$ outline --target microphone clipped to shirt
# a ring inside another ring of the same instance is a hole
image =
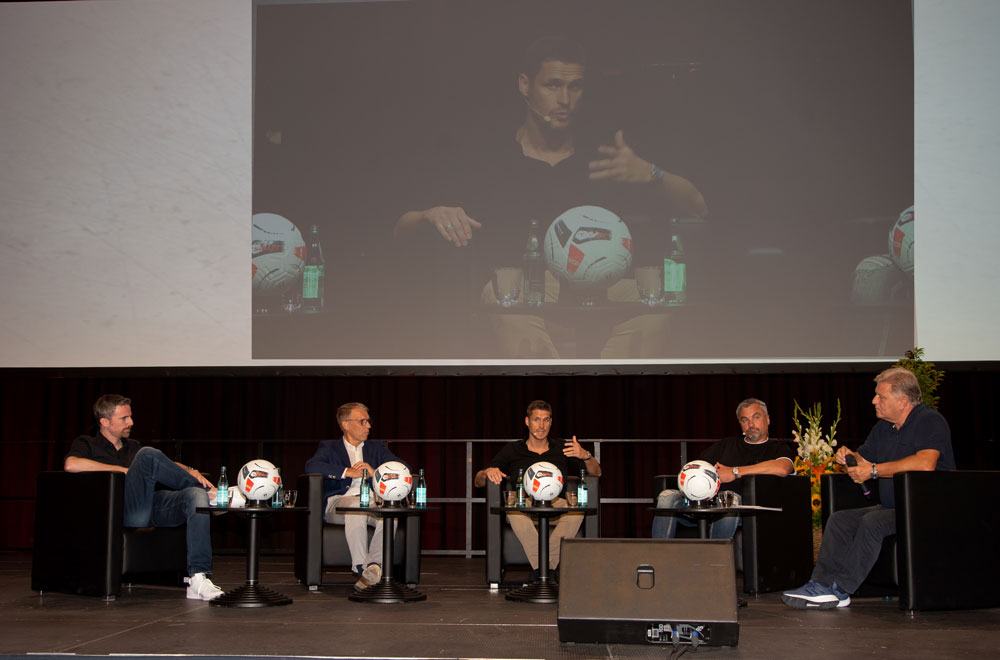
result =
[[[858,463],[856,457],[852,454],[848,454],[845,459],[846,465],[849,467],[857,467]],[[864,480],[863,482],[857,483],[864,496],[869,497],[870,495],[870,490],[867,484]]]

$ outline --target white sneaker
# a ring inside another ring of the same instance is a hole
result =
[[[373,563],[366,567],[357,581],[354,586],[355,590],[362,591],[367,588],[378,584],[381,579],[382,573],[380,565]]]
[[[203,573],[197,573],[190,577],[186,595],[188,599],[202,600],[209,601],[221,596],[224,592],[218,587]]]

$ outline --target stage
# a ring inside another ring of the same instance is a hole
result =
[[[560,644],[557,628],[557,606],[512,602],[486,586],[484,559],[424,557],[420,590],[427,594],[426,602],[384,605],[349,602],[353,584],[348,573],[327,572],[324,579],[333,584],[313,593],[295,583],[290,556],[264,556],[261,562],[260,582],[293,598],[292,605],[257,609],[216,608],[203,601],[186,600],[182,588],[135,586],[114,601],[52,593],[43,595],[30,591],[30,554],[0,554],[0,653],[4,658],[29,655],[34,660],[48,656],[141,656],[178,655],[196,657],[241,656],[351,658],[668,658],[673,647],[638,644]],[[894,600],[858,599],[847,609],[808,612],[785,608],[777,594],[765,594],[739,610],[739,644],[735,647],[701,647],[687,656],[707,659],[902,658],[906,660],[992,657],[1000,646],[1000,609],[906,614]],[[245,581],[245,562],[242,556],[216,557],[214,581],[227,590]]]

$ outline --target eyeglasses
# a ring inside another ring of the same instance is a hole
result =
[[[371,418],[364,418],[362,419],[349,419],[344,421],[346,421],[359,423],[363,426],[371,426],[372,422]]]

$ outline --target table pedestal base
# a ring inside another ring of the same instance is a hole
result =
[[[220,607],[261,607],[287,605],[293,603],[291,598],[266,587],[254,584],[243,584],[210,601],[210,605]]]
[[[545,604],[557,603],[559,594],[558,584],[549,577],[541,577],[528,584],[516,589],[509,591],[506,595],[507,600],[522,602],[527,602]]]
[[[427,595],[406,586],[392,578],[384,578],[381,582],[347,597],[350,601],[386,604],[405,602],[414,602],[426,600]]]

